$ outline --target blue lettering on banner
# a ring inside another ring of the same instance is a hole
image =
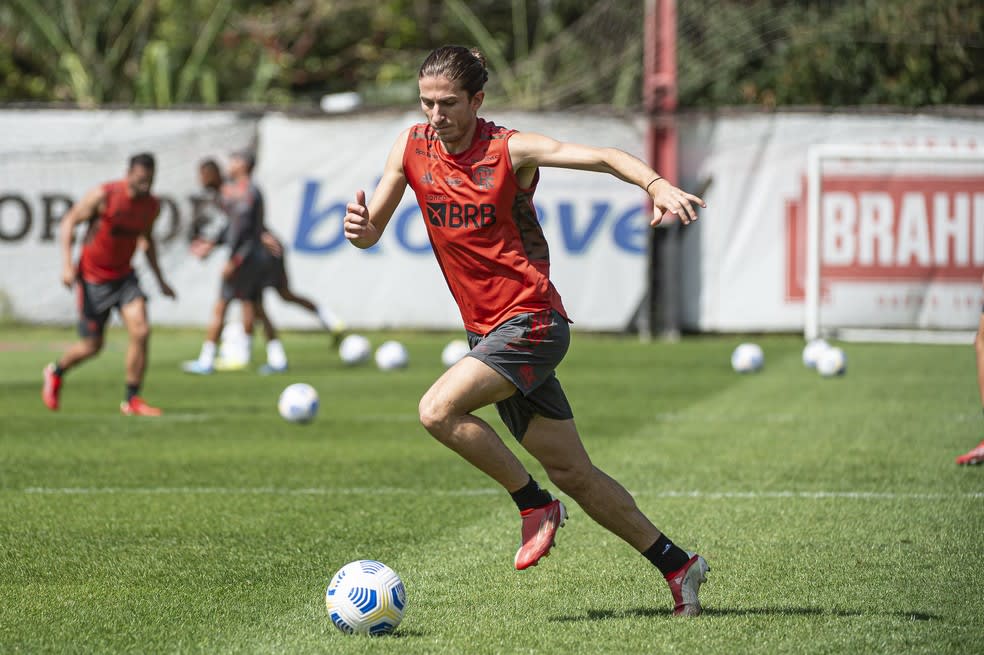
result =
[[[302,205],[293,246],[298,252],[311,253],[324,253],[332,251],[346,241],[343,229],[343,220],[346,213],[346,202],[336,202],[324,208],[317,208],[317,202],[321,184],[309,179],[304,186]],[[337,231],[332,230],[328,239],[318,243],[314,242],[314,232],[318,226],[337,217]]]
[[[617,249],[632,255],[643,255],[647,249],[647,236],[650,229],[642,205],[634,205],[624,210],[605,200],[593,201],[587,221],[578,214],[575,202],[571,200],[562,200],[553,207],[553,213],[540,203],[535,204],[540,224],[545,227],[555,220],[560,234],[559,245],[564,251],[573,255],[585,254],[607,231]],[[293,247],[298,253],[327,254],[348,244],[344,236],[343,224],[347,201],[338,200],[319,205],[321,182],[307,179],[303,187],[301,207]],[[427,255],[432,251],[419,207],[415,204],[398,207],[391,223],[390,231],[395,237],[395,243],[389,243],[410,254]],[[379,254],[384,243],[380,243],[364,251],[368,254]]]
[[[586,227],[579,233],[575,224],[574,209],[572,202],[562,202],[558,205],[560,225],[564,249],[574,254],[583,253],[594,239],[597,232],[610,210],[610,204],[604,201],[592,203],[592,215]]]
[[[613,233],[614,241],[617,247],[630,253],[641,255],[647,253],[647,237],[651,229],[648,223],[647,217],[643,213],[643,205],[638,205],[623,212],[615,221]]]

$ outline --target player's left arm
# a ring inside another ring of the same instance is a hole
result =
[[[706,206],[703,200],[670,184],[646,163],[630,154],[616,148],[591,146],[559,141],[539,134],[520,132],[511,136],[508,142],[509,152],[514,171],[519,175],[525,169],[540,167],[556,167],[608,173],[622,180],[640,187],[650,195],[654,205],[652,225],[657,225],[667,211],[674,213],[685,225],[698,218],[693,205]]]
[[[156,218],[151,222],[151,226],[139,237],[141,250],[143,250],[149,266],[157,281],[162,294],[166,297],[174,299],[176,295],[172,288],[166,283],[160,269],[157,254],[156,244],[151,232],[153,224],[156,222]]]

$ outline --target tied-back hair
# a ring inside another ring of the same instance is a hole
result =
[[[457,82],[471,97],[483,89],[484,85],[488,80],[488,74],[485,57],[478,49],[454,45],[445,45],[434,50],[427,56],[420,68],[418,78],[443,76],[452,82]]]
[[[149,153],[140,153],[132,156],[129,161],[129,169],[132,169],[137,166],[141,166],[149,171],[155,171],[155,160],[153,155]]]

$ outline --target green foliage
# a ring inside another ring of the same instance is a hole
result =
[[[922,0],[917,2],[880,3],[872,6],[848,5],[828,18],[816,12],[809,12],[809,20],[791,33],[782,61],[772,62],[776,78],[786,83],[776,87],[776,101],[781,105],[795,99],[814,104],[877,104],[911,106],[946,104],[982,104],[984,93],[979,74],[984,61],[984,4],[970,0],[941,3]]]
[[[880,105],[917,106],[947,104],[984,104],[984,90],[979,73],[984,66],[984,5],[974,0],[885,0],[782,3],[774,0],[753,0],[749,2],[720,2],[713,0],[694,0],[680,4],[680,100],[682,105],[818,105],[829,106]]]
[[[0,9],[0,62],[0,72],[5,62],[42,82],[33,84],[27,93],[18,85],[0,86],[0,100],[67,100],[83,106],[93,106],[108,103],[127,103],[141,106],[166,107],[176,103],[197,102],[213,104],[220,100],[214,72],[211,81],[201,79],[221,31],[228,24],[234,0],[178,2],[129,0],[82,2],[78,0],[13,0],[12,6]]]
[[[234,103],[314,105],[324,93],[359,90],[370,104],[412,104],[418,64],[430,49],[445,42],[476,45],[486,53],[491,69],[488,103],[520,108],[557,108],[586,104],[638,107],[641,99],[644,0],[377,0],[188,0],[13,0],[0,4],[0,101],[66,101],[89,107],[110,103],[160,107],[172,105]],[[984,6],[977,0],[687,0],[677,2],[680,106],[763,105],[890,105],[984,104]]]
[[[159,420],[119,417],[126,333],[114,327],[100,356],[66,376],[61,411],[48,412],[38,398],[41,368],[74,337],[71,329],[4,328],[0,333],[0,596],[0,652],[7,653],[485,653],[979,653],[984,561],[979,528],[984,523],[983,468],[957,468],[952,458],[979,442],[981,431],[971,346],[847,345],[851,368],[845,378],[823,379],[800,364],[800,337],[760,337],[768,362],[761,373],[739,377],[727,364],[737,337],[701,337],[674,344],[642,344],[634,339],[575,334],[571,351],[559,370],[593,462],[631,489],[638,503],[678,544],[704,553],[712,567],[699,620],[673,620],[668,592],[657,572],[632,549],[593,523],[573,501],[556,550],[535,569],[519,573],[511,568],[519,530],[517,513],[506,493],[424,432],[417,418],[417,399],[442,370],[438,354],[452,334],[370,334],[375,342],[395,336],[409,347],[411,367],[398,373],[342,366],[323,333],[282,335],[292,364],[289,375],[264,377],[249,371],[194,378],[179,372],[179,362],[197,353],[202,332],[155,329],[145,395],[166,410]],[[406,617],[395,637],[375,640],[346,638],[329,624],[322,597],[332,573],[349,560],[367,557],[383,560],[402,576],[409,592]],[[321,392],[321,413],[310,426],[288,425],[276,415],[275,400],[287,383],[311,382]],[[522,448],[508,440],[543,485],[557,491]],[[496,411],[486,407],[479,415],[502,431]]]

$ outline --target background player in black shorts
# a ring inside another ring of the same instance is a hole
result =
[[[332,332],[336,342],[345,326],[331,311],[296,293],[290,288],[284,258],[284,245],[264,226],[263,196],[252,180],[252,171],[256,163],[251,153],[239,152],[231,157],[229,169],[231,182],[223,187],[221,172],[216,161],[209,159],[201,163],[199,174],[204,191],[199,203],[200,227],[198,238],[192,243],[192,252],[203,259],[220,243],[229,243],[232,253],[224,268],[221,294],[214,307],[212,319],[198,359],[183,364],[184,371],[199,374],[209,374],[215,370],[216,344],[221,333],[229,303],[234,299],[242,302],[245,341],[239,363],[242,367],[248,363],[255,321],[259,320],[263,326],[267,344],[267,363],[260,368],[261,373],[283,372],[287,367],[287,357],[276,330],[261,302],[264,288],[274,288],[285,301],[296,304],[315,314],[324,327]]]

